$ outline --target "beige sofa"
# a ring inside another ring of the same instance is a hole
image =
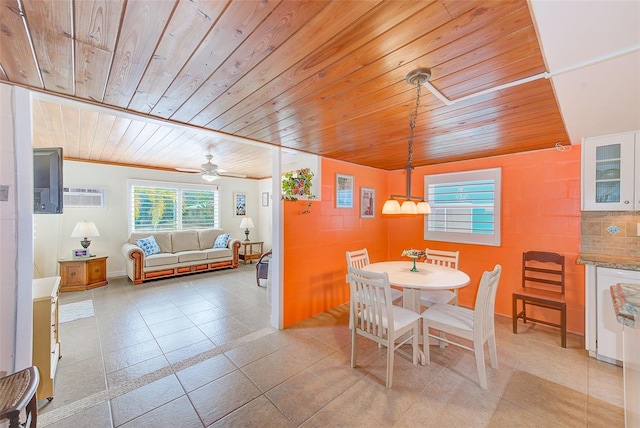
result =
[[[226,248],[213,248],[217,236],[225,232],[221,229],[212,229],[171,231],[163,232],[144,232],[132,233],[128,242],[122,246],[122,253],[125,259],[127,276],[136,284],[149,280],[199,272],[238,267],[240,241],[234,238],[230,239]],[[161,251],[160,253],[146,256],[143,250],[136,244],[136,240],[149,237],[153,236]]]

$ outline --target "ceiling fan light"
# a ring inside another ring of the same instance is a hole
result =
[[[417,214],[418,212],[417,207],[415,202],[411,200],[407,200],[402,203],[401,208],[401,213],[404,214]]]
[[[210,183],[218,179],[218,175],[214,174],[211,174],[205,173],[201,175],[203,180],[204,180]]]
[[[431,214],[431,210],[430,206],[427,202],[423,201],[421,201],[417,203],[417,213],[420,214]]]
[[[400,214],[401,210],[401,209],[400,205],[398,201],[394,199],[390,199],[386,201],[385,202],[382,209],[382,214]]]

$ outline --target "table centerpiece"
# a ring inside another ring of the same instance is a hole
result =
[[[408,250],[403,250],[402,254],[403,258],[405,256],[413,259],[413,266],[411,270],[409,271],[414,272],[418,272],[418,270],[416,266],[416,259],[427,256],[425,255],[427,254],[423,251],[414,249],[410,249]]]

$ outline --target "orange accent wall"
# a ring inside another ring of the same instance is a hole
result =
[[[566,289],[568,330],[584,334],[584,267],[575,263],[580,247],[580,146],[573,146],[572,150],[563,152],[553,149],[416,168],[412,175],[412,195],[424,194],[424,175],[449,172],[498,167],[502,167],[502,223],[500,247],[425,241],[423,235],[424,221],[422,217],[381,216],[380,212],[384,201],[390,193],[405,194],[405,171],[389,172],[326,159],[322,163],[322,201],[313,203],[311,214],[301,215],[305,202],[285,203],[284,250],[284,325],[287,326],[348,301],[348,286],[345,281],[346,270],[345,251],[367,247],[372,261],[399,259],[403,248],[435,248],[447,250],[460,249],[460,268],[471,276],[471,284],[460,291],[460,305],[473,306],[481,273],[500,263],[503,269],[496,302],[496,313],[511,316],[511,294],[520,286],[521,252],[528,250],[554,251],[566,255]],[[354,209],[335,209],[335,173],[352,174],[355,178]],[[358,195],[361,186],[376,188],[376,219],[360,219]]]
[[[381,261],[387,258],[387,220],[382,218],[381,212],[383,199],[387,194],[387,172],[344,162],[322,159],[322,201],[313,201],[310,214],[300,214],[306,207],[306,201],[284,202],[284,216],[283,301],[284,313],[283,323],[285,327],[349,301],[349,287],[346,281],[346,251],[367,247],[372,261]],[[335,208],[335,179],[337,173],[354,176],[354,201],[353,208]],[[376,188],[375,219],[361,219],[359,212],[359,196],[361,187]]]

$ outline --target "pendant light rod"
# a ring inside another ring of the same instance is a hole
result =
[[[420,103],[421,89],[431,76],[431,70],[428,68],[419,68],[409,72],[405,78],[406,82],[416,87],[416,102],[415,107],[412,113],[409,117],[409,123],[410,131],[408,141],[408,156],[407,163],[403,169],[406,171],[406,195],[390,195],[390,199],[387,200],[383,206],[382,214],[421,214],[425,215],[431,213],[431,208],[423,197],[411,196],[411,175],[414,168],[412,165],[413,157],[413,151],[414,131],[418,114],[418,110]],[[401,205],[398,200],[403,200]]]

